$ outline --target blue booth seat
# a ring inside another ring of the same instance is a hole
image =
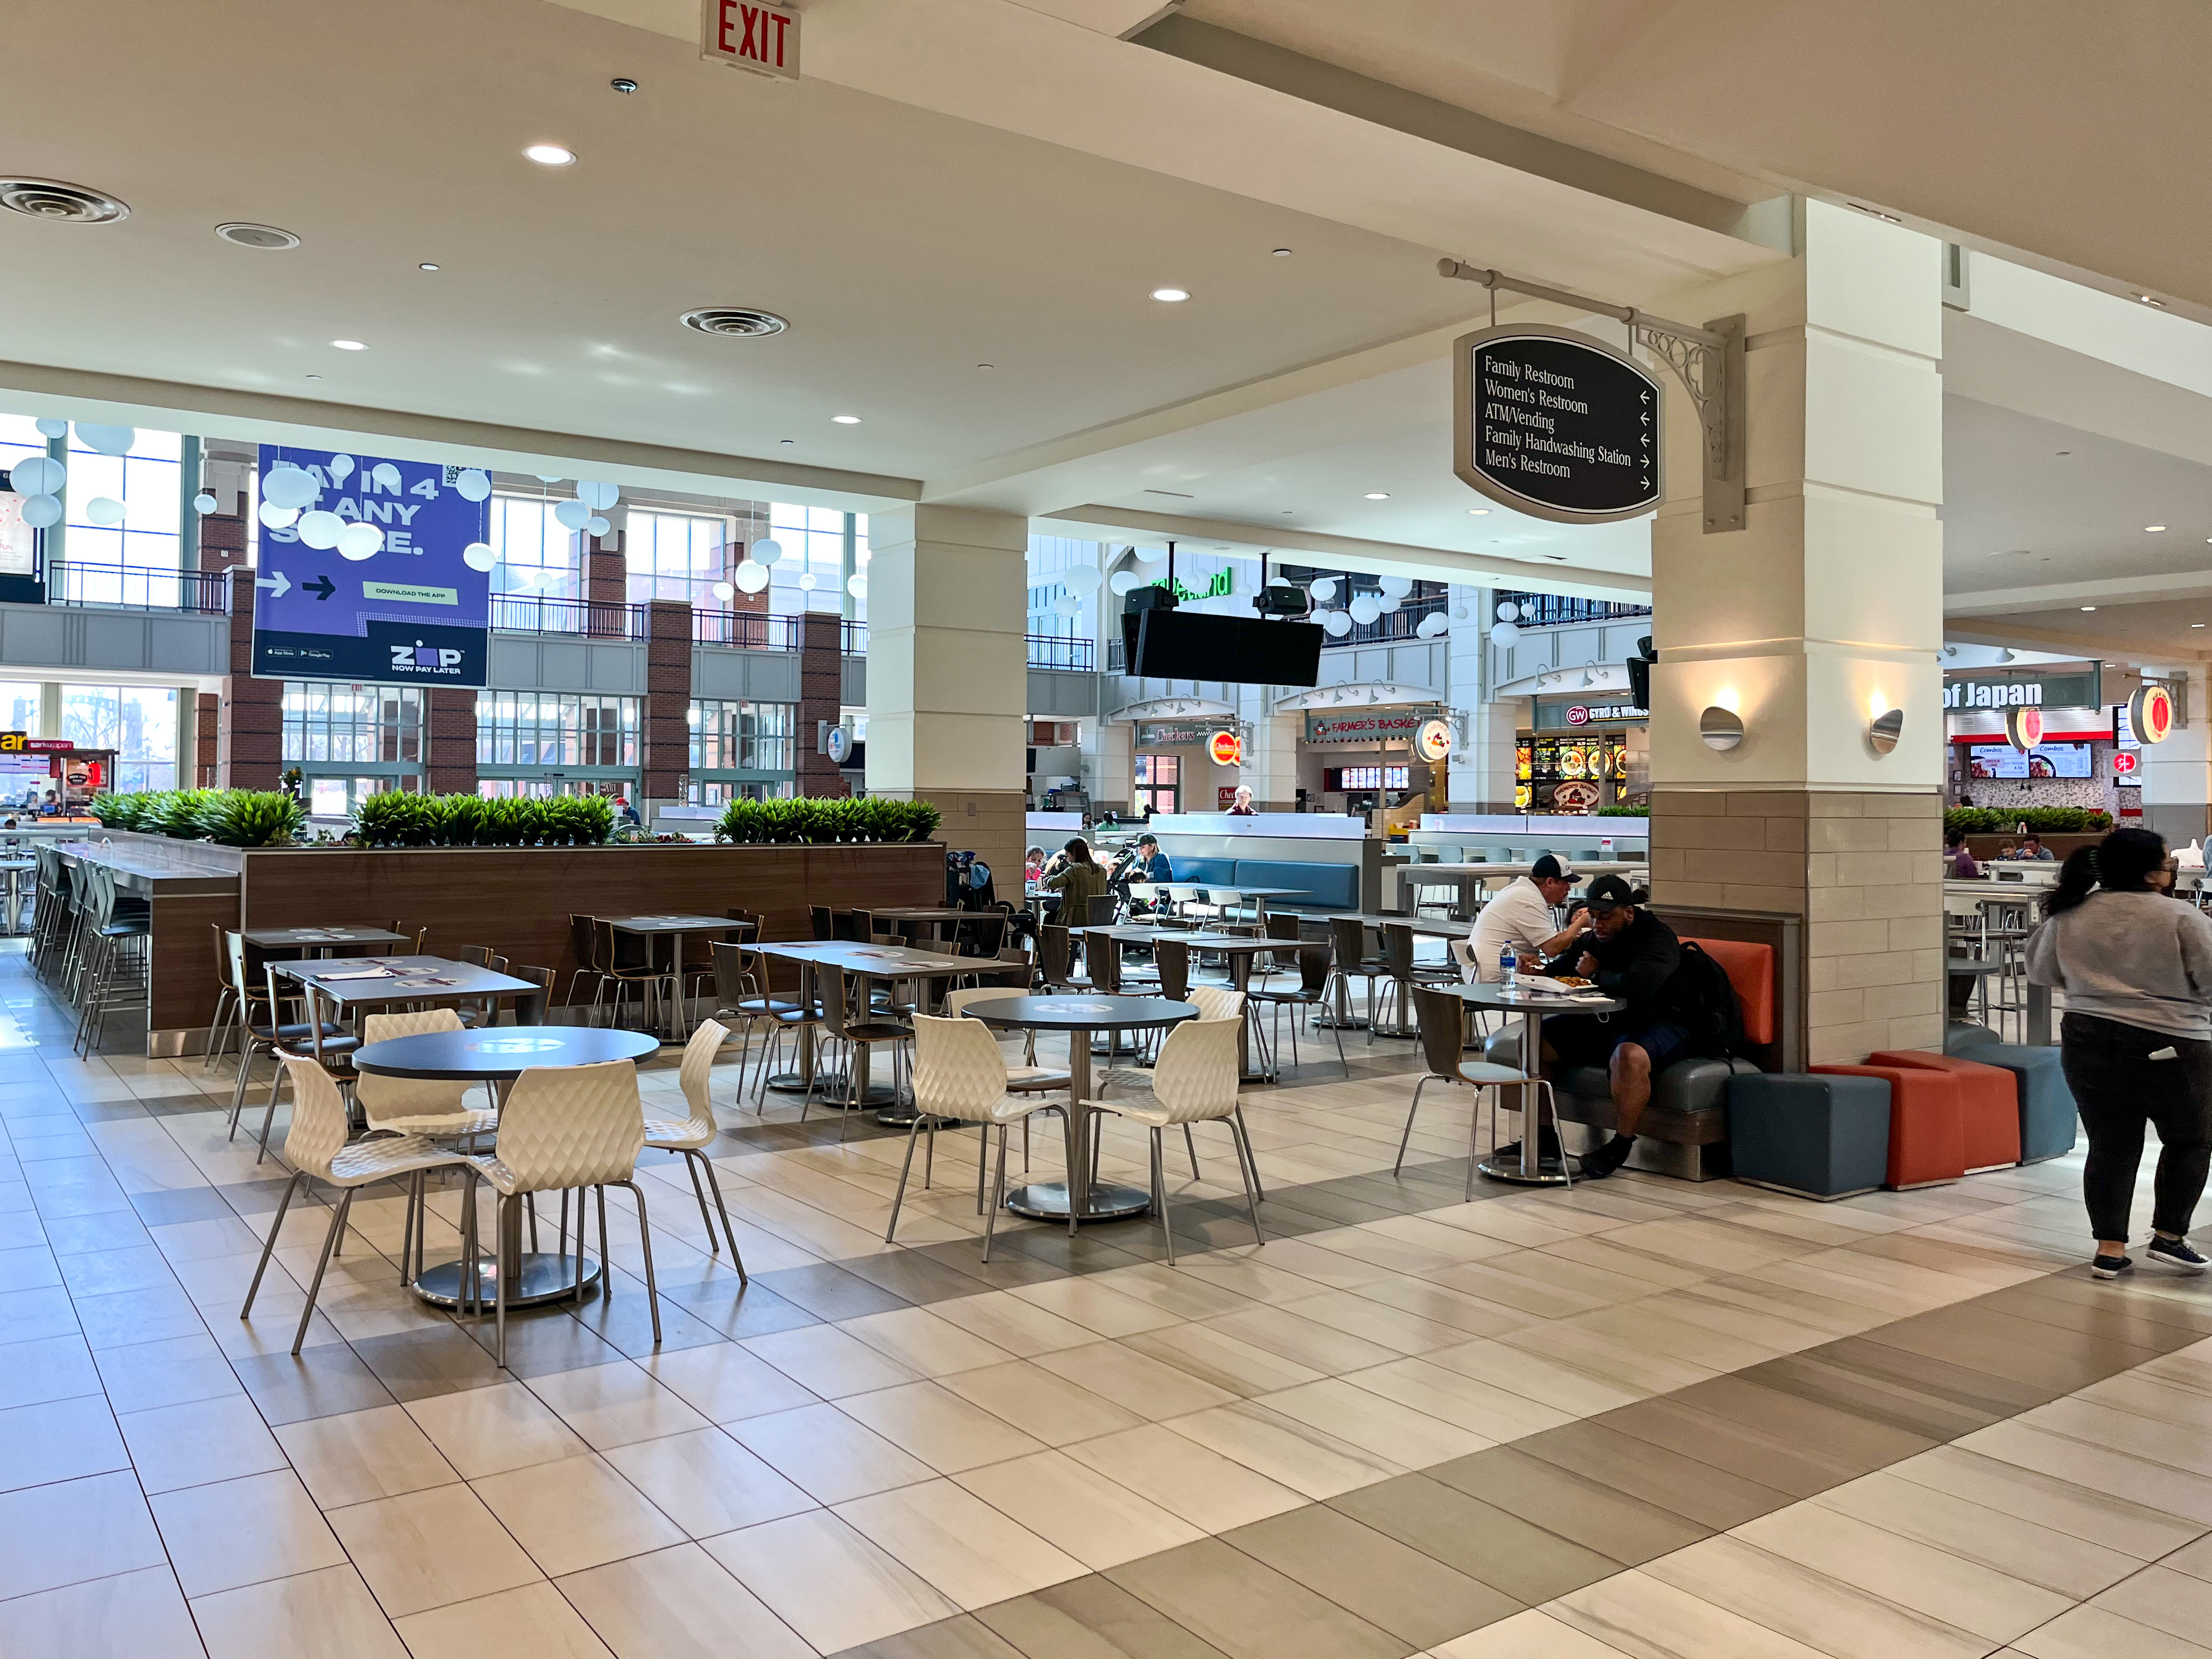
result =
[[[1301,896],[1268,901],[1270,909],[1329,914],[1358,911],[1360,867],[1353,865],[1304,861],[1237,860],[1232,881],[1239,887],[1291,889]]]
[[[2072,1151],[2077,1131],[2077,1108],[2062,1070],[2061,1051],[2056,1047],[2031,1047],[2006,1043],[1987,1027],[1963,1022],[1952,1024],[1946,1034],[1944,1047],[1946,1054],[2012,1073],[2016,1082],[2020,1115],[2021,1161],[2024,1164],[2046,1160]]]
[[[1891,1085],[1881,1078],[1857,1075],[1755,1073],[1735,1075],[1729,1085],[1729,1120],[1734,1174],[1740,1180],[1825,1201],[1879,1189],[1886,1182],[1890,1148]]]

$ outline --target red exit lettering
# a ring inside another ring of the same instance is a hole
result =
[[[702,52],[710,58],[783,78],[797,78],[798,16],[777,6],[744,0],[704,0]]]

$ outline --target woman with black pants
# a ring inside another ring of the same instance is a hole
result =
[[[2126,1250],[2130,1211],[2147,1124],[2156,1128],[2160,1142],[2148,1260],[2189,1273],[2203,1273],[2208,1262],[2185,1240],[2212,1159],[2212,921],[2193,907],[2164,898],[2149,879],[2166,858],[2163,840],[2145,830],[2122,829],[2069,855],[2044,904],[2046,919],[2027,941],[2028,978],[2067,994],[2062,1030],[2062,1065],[2089,1139],[2083,1190],[2097,1249],[2091,1270],[2097,1279],[2117,1279],[2134,1267]]]

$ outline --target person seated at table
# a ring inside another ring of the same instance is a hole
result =
[[[1235,791],[1231,805],[1224,810],[1224,814],[1231,816],[1256,816],[1253,803],[1253,793],[1249,786],[1238,786]]]
[[[1589,934],[1546,965],[1546,973],[1577,975],[1626,1006],[1622,1012],[1607,1015],[1566,1015],[1547,1019],[1543,1030],[1549,1075],[1583,1064],[1606,1064],[1618,1131],[1611,1140],[1581,1157],[1578,1171],[1583,1179],[1602,1179],[1617,1170],[1632,1152],[1637,1125],[1650,1100],[1653,1074],[1692,1051],[1700,1024],[1694,983],[1683,973],[1683,953],[1674,930],[1644,907],[1649,896],[1614,874],[1593,881],[1588,895]]]
[[[1046,855],[1043,848],[1033,846],[1026,849],[1024,866],[1024,886],[1032,886],[1041,879],[1045,871]]]
[[[49,817],[59,816],[63,810],[55,791],[50,789],[46,791],[39,810],[41,816]]]
[[[1106,895],[1109,880],[1105,869],[1096,861],[1087,842],[1079,836],[1069,840],[1061,851],[1047,865],[1042,884],[1060,896],[1058,901],[1047,906],[1047,920],[1059,922],[1063,917],[1073,919],[1066,925],[1087,925],[1091,899]]]
[[[1978,878],[1981,870],[1966,844],[1966,831],[1952,827],[1945,830],[1945,876],[1954,878]]]
[[[2025,860],[2055,861],[2055,854],[2043,845],[2037,836],[2031,834],[2022,841],[2014,856]]]
[[[1510,943],[1520,963],[1533,975],[1540,963],[1565,951],[1591,927],[1589,912],[1578,907],[1565,929],[1554,925],[1553,913],[1572,890],[1576,878],[1557,856],[1547,853],[1534,861],[1528,874],[1517,878],[1482,908],[1469,945],[1460,958],[1468,981],[1493,983],[1501,981],[1500,958],[1504,945]]]

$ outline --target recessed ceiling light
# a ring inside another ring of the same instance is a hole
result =
[[[2054,453],[2058,456],[2063,457],[2070,456],[2072,451],[2069,450],[2062,450]]]
[[[611,89],[627,95],[637,92],[640,85],[635,79],[624,76],[612,78],[610,82]]]
[[[2151,525],[2144,526],[2145,533],[2162,533],[2168,528],[2164,525]]]
[[[857,424],[861,423],[862,417],[848,414],[838,414],[831,417],[835,423],[844,424]]]
[[[333,348],[351,351],[360,351],[367,349],[364,343],[348,339],[333,339],[329,343]]]
[[[1294,251],[1288,247],[1278,247],[1272,250],[1273,257],[1280,258],[1291,257]]]
[[[2190,625],[2194,629],[2201,629],[2204,628],[2208,625],[2203,623],[2199,623]]]
[[[297,234],[276,227],[248,222],[228,222],[216,226],[215,234],[220,238],[238,246],[267,251],[283,251],[297,247],[301,240]]]
[[[438,264],[430,262],[422,262],[418,266],[419,270],[427,272],[437,272],[441,268]]]
[[[2137,293],[2135,297],[2139,302],[2160,308],[2165,308],[2166,302],[2161,299],[2146,293]]]
[[[794,439],[786,437],[779,441],[780,445],[793,445],[796,442]]]
[[[1372,501],[1386,500],[1389,498],[1387,492],[1366,492],[1364,498]]]
[[[994,369],[994,365],[988,362],[979,362],[976,366],[977,369],[982,371],[990,371]]]
[[[2099,608],[2094,605],[2083,605],[2078,608],[2083,612],[2094,612]]]
[[[320,374],[308,374],[304,377],[309,380],[319,380],[323,378]]]
[[[1474,508],[1468,510],[1471,516],[1487,516],[1492,509],[1486,508]]]
[[[1190,295],[1188,290],[1173,287],[1163,287],[1151,291],[1151,297],[1157,301],[1166,303],[1178,303],[1188,301]]]
[[[523,153],[529,159],[542,165],[551,167],[563,167],[573,164],[577,159],[575,153],[562,145],[548,143],[528,145]]]

